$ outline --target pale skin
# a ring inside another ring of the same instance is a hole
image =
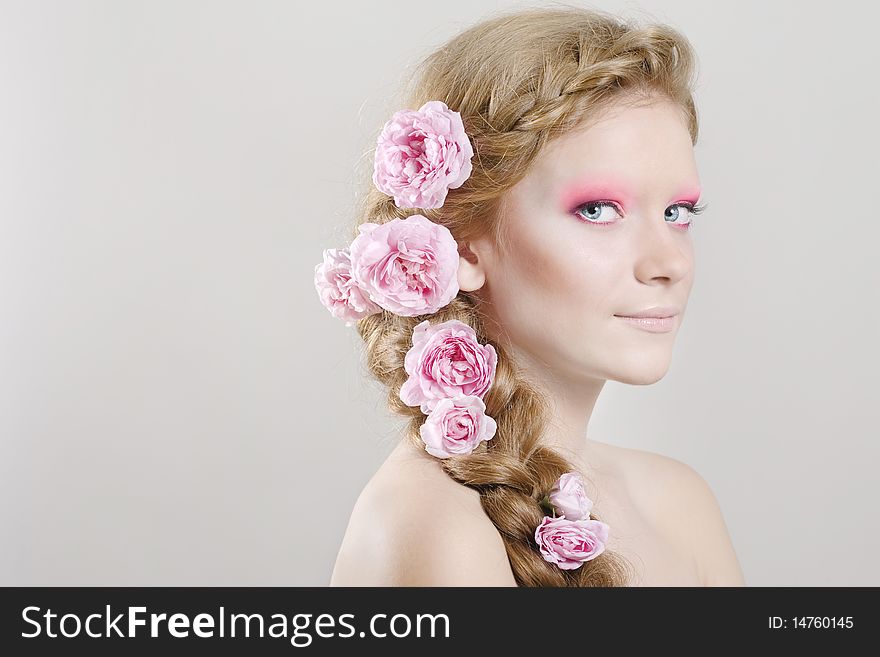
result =
[[[587,435],[590,417],[606,380],[645,386],[661,379],[669,368],[674,341],[685,312],[694,277],[693,236],[684,226],[692,219],[687,209],[675,203],[701,189],[692,144],[681,110],[664,99],[647,104],[620,104],[585,127],[556,139],[538,156],[523,179],[506,194],[503,213],[506,241],[497,245],[489,236],[468,243],[459,262],[459,287],[483,301],[490,320],[486,330],[546,392],[554,410],[546,441],[562,452],[583,473],[595,515],[611,526],[608,548],[626,558],[636,570],[633,586],[745,586],[744,577],[718,502],[707,482],[689,465],[663,455],[600,442]],[[478,492],[454,481],[441,470],[438,459],[402,439],[365,487],[354,507],[330,582],[331,586],[516,586],[500,534],[482,509]],[[654,306],[671,306],[679,310],[672,331],[652,334],[615,316]],[[576,197],[566,192],[585,189],[583,181],[610,180],[601,197]],[[580,206],[576,212],[560,200],[613,201],[612,207]]]

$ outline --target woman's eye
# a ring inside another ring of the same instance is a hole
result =
[[[613,213],[607,212],[603,212],[603,210],[610,209],[615,211],[620,216],[616,205],[610,202],[604,201],[597,201],[583,204],[576,209],[576,213],[581,217],[585,219],[590,223],[612,223],[612,220],[605,220]]]
[[[694,214],[688,205],[682,204],[676,204],[668,207],[664,214],[666,221],[675,223],[681,218]],[[679,225],[689,225],[690,221],[679,223]],[[682,212],[682,210],[687,210],[687,213]]]

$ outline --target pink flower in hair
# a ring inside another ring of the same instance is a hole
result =
[[[485,414],[486,406],[480,397],[470,395],[453,398],[445,398],[438,401],[436,405],[420,428],[420,435],[426,446],[426,451],[434,456],[441,458],[471,453],[481,441],[489,440],[496,434],[497,426],[493,418]]]
[[[472,172],[471,159],[474,153],[459,113],[451,110],[441,101],[433,100],[425,103],[417,111],[406,109],[396,112],[386,124],[378,138],[374,159],[373,182],[380,191],[393,197],[398,208],[438,208],[442,206],[449,190],[460,187]]]
[[[416,213],[404,219],[397,218],[382,224],[368,222],[358,226],[360,233],[350,245],[353,278],[375,303],[387,310],[403,316],[414,316],[433,313],[450,303],[459,292],[458,277],[459,256],[457,243],[448,228]]]
[[[368,315],[381,312],[381,308],[370,300],[369,296],[352,279],[350,255],[348,249],[325,249],[323,253],[323,262],[315,266],[314,283],[322,304],[336,317],[345,321],[346,326],[350,326],[357,320]]]
[[[473,328],[457,319],[435,324],[425,319],[413,329],[412,346],[404,357],[404,368],[410,378],[402,385],[399,395],[401,400],[409,406],[420,406],[423,413],[429,413],[441,399],[463,395],[483,397],[493,381],[497,364],[497,353],[491,344],[480,345]]]
[[[581,474],[577,472],[567,472],[560,476],[556,483],[549,493],[549,500],[556,510],[569,520],[588,519],[593,503],[586,495]]]
[[[609,533],[609,526],[601,521],[592,519],[570,520],[564,517],[556,517],[545,516],[535,531],[535,540],[544,559],[564,570],[578,569],[583,563],[599,556],[605,549]]]

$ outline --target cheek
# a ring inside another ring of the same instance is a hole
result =
[[[610,254],[598,242],[588,243],[588,236],[576,234],[550,244],[544,239],[522,248],[524,270],[528,285],[541,300],[545,310],[559,320],[567,318],[584,321],[609,303],[615,280],[619,280],[622,273],[617,266],[619,259]]]
[[[588,236],[559,231],[556,236],[538,235],[527,238],[523,236],[510,240],[510,250],[504,260],[504,273],[499,272],[497,294],[493,295],[497,314],[508,331],[535,338],[540,335],[546,338],[549,327],[556,338],[575,337],[596,322],[614,313],[612,292],[616,281],[621,280],[622,273],[617,265],[620,261],[596,243],[590,244],[586,242]]]

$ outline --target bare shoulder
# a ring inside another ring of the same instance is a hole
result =
[[[501,536],[482,508],[478,492],[452,480],[441,468],[438,460],[402,442],[365,486],[353,509],[330,582],[331,586],[516,586]]]
[[[714,492],[706,480],[690,465],[671,457],[643,450],[620,448],[622,471],[627,479],[628,487],[661,531],[665,531],[668,538],[682,547],[683,551],[693,555],[704,586],[745,586],[744,576],[732,543],[726,523]]]

